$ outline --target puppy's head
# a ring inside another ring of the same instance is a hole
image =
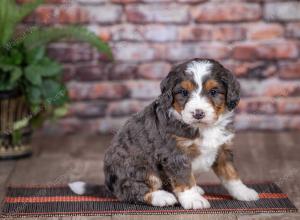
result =
[[[233,74],[216,61],[207,59],[193,59],[174,67],[167,76],[161,83],[161,87],[162,95],[166,94],[168,98],[169,108],[172,110],[176,117],[188,124],[193,125],[210,125],[217,121],[220,116],[233,110],[239,102],[240,96],[240,85]]]

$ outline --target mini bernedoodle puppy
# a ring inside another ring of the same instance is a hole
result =
[[[197,185],[195,180],[199,173],[212,169],[220,179],[223,185],[233,198],[244,201],[258,200],[259,196],[257,192],[243,184],[233,164],[233,158],[230,146],[234,136],[233,125],[233,111],[240,99],[240,86],[234,75],[215,60],[196,58],[175,66],[161,83],[161,95],[143,110],[130,118],[114,138],[106,153],[104,162],[105,182],[106,186],[119,200],[133,202],[141,202],[156,206],[171,206],[178,202],[186,209],[198,209],[211,207],[208,200],[203,197],[204,192],[202,188]],[[79,194],[84,194],[87,189],[87,184],[80,182],[70,183],[71,190]]]

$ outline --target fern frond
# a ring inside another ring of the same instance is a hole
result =
[[[4,46],[11,40],[17,26],[19,22],[20,22],[28,15],[40,5],[45,1],[43,0],[33,0],[35,1],[29,3],[23,4],[19,6],[16,4],[15,0],[1,0],[0,3],[0,46]]]
[[[99,51],[105,54],[110,58],[112,58],[112,53],[110,48],[108,44],[104,42],[93,33],[82,27],[70,26],[65,27],[53,27],[40,29],[38,28],[33,29],[26,37],[22,40],[26,48],[30,49],[38,47],[43,46],[50,42],[56,41],[63,38],[70,38],[81,41],[86,42],[95,47]]]
[[[44,0],[36,0],[32,2],[31,2],[21,5],[18,9],[18,13],[17,22],[20,22],[22,20],[31,13],[39,6],[44,3]]]

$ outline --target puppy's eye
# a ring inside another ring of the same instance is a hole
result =
[[[209,91],[209,94],[213,97],[215,97],[218,93],[219,92],[215,89],[213,89]]]
[[[181,89],[183,90],[181,90],[178,92],[184,96],[185,97],[189,95],[187,94],[189,94],[187,90]]]

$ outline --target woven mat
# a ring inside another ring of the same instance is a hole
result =
[[[297,212],[296,208],[288,198],[287,195],[282,192],[278,186],[272,183],[266,183],[262,184],[247,184],[256,190],[260,193],[260,198],[258,201],[244,202],[232,199],[227,193],[221,185],[200,185],[206,192],[205,196],[210,202],[211,208],[207,209],[191,210],[185,210],[178,205],[167,207],[154,207],[143,204],[133,204],[117,201],[110,193],[105,190],[104,186],[99,186],[98,191],[94,196],[79,196],[72,193],[66,185],[62,186],[12,186],[8,187],[6,196],[3,202],[0,216],[5,218],[10,217],[41,217],[64,216],[91,216],[135,214],[138,215],[155,215],[184,214],[190,213],[191,214],[241,213],[284,212]]]

